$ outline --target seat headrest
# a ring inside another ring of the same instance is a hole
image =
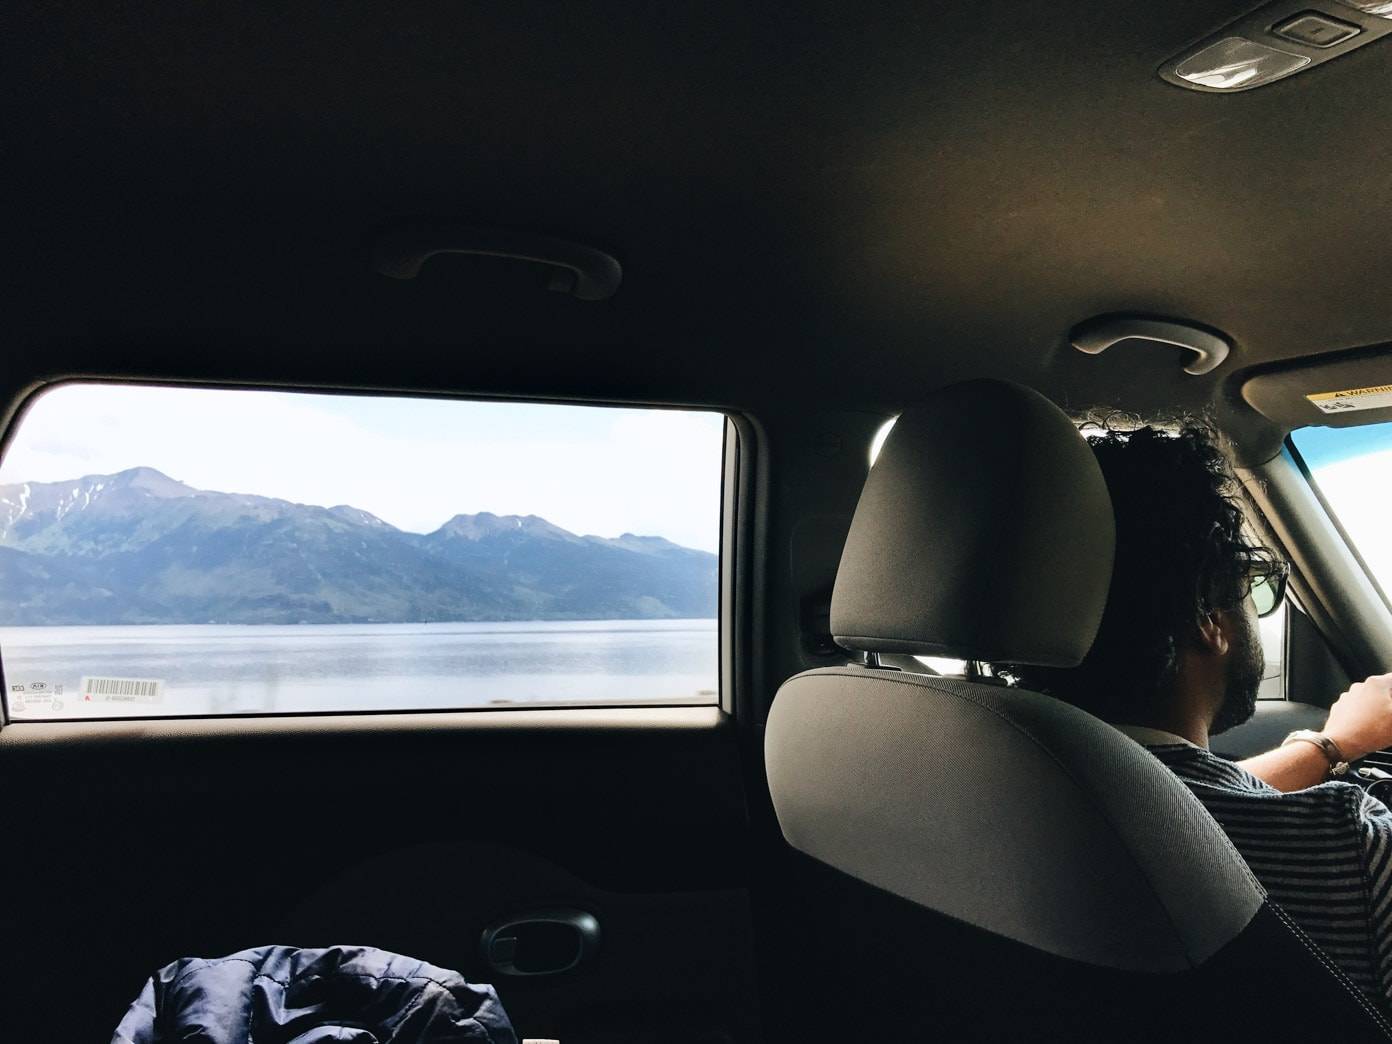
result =
[[[831,628],[838,643],[849,649],[947,656],[963,659],[1063,667],[1076,666],[1090,650],[1105,607],[1113,563],[1115,531],[1111,500],[1095,456],[1068,416],[1040,394],[1020,386],[990,379],[951,385],[901,414],[872,468],[859,499],[840,562],[831,604]]]

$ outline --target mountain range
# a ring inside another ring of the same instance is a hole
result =
[[[43,625],[194,623],[260,624],[677,618],[714,617],[717,605],[717,556],[651,536],[579,536],[534,515],[460,514],[430,534],[407,533],[358,508],[309,506],[267,497],[196,490],[149,467],[61,482],[0,485],[0,625]]]

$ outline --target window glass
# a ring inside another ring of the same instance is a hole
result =
[[[1284,682],[1284,656],[1286,619],[1288,610],[1288,599],[1266,616],[1259,619],[1260,636],[1265,662],[1265,668],[1258,692],[1258,699],[1285,699]]]
[[[1344,428],[1308,427],[1293,432],[1291,438],[1317,487],[1376,581],[1384,591],[1392,590],[1392,479],[1392,422]]]
[[[924,666],[939,675],[948,676],[958,676],[964,674],[967,665],[966,661],[953,658],[926,656],[915,656],[914,658]]]
[[[868,453],[870,466],[873,467],[890,433],[897,422],[898,416],[896,415],[883,423],[877,430],[872,438]]]
[[[75,383],[52,389],[27,410],[0,467],[0,650],[8,715],[23,719],[609,704],[710,704],[718,698],[717,594],[724,417],[709,412]]]

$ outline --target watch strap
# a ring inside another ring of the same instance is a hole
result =
[[[1308,742],[1318,747],[1324,755],[1329,765],[1328,775],[1332,778],[1344,775],[1349,771],[1349,762],[1336,742],[1323,733],[1310,730],[1294,730],[1281,742],[1283,747],[1294,742]]]

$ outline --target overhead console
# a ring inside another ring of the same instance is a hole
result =
[[[1304,71],[1347,53],[1392,32],[1392,0],[1275,0],[1248,14],[1182,52],[1162,66],[1158,75],[1173,85],[1200,92],[1233,93],[1253,89]]]

